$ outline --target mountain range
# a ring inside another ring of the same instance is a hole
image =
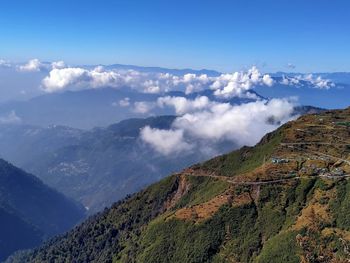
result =
[[[199,96],[206,96],[210,99],[221,102],[227,102],[233,104],[240,104],[254,101],[257,99],[241,98],[220,99],[214,96],[213,91],[209,90],[187,94],[181,91],[175,91],[158,94],[152,94],[139,92],[126,87],[118,89],[112,88],[89,89],[77,91],[67,91],[59,93],[54,93],[38,96],[28,100],[16,101],[9,101],[0,103],[0,125],[1,123],[1,117],[5,117],[12,113],[14,113],[20,123],[40,126],[45,127],[51,125],[60,125],[83,129],[90,129],[97,127],[106,126],[130,118],[143,118],[146,116],[175,115],[175,111],[171,108],[152,107],[156,104],[158,98],[168,96],[180,97],[190,99],[194,99]],[[137,109],[138,102],[145,107],[145,111]],[[256,98],[262,98],[260,95],[256,94]],[[120,102],[124,100],[126,104]]]
[[[350,108],[344,110],[330,111],[303,116],[282,126],[275,131],[268,134],[254,147],[246,147],[192,166],[168,177],[142,191],[117,202],[110,208],[92,217],[66,234],[51,240],[43,246],[28,253],[13,257],[10,262],[43,262],[243,262],[347,262],[350,258],[350,227],[349,216],[350,206],[348,177],[350,172]]]

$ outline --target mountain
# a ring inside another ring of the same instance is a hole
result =
[[[131,98],[130,104],[136,101],[152,101],[156,100],[156,95],[140,93],[126,89],[118,89],[106,88],[104,89],[92,89],[77,91],[68,91],[61,93],[55,93],[42,95],[25,101],[11,101],[0,104],[0,113],[3,117],[13,111],[20,118],[22,123],[41,126],[58,125],[63,125],[78,128],[90,128],[98,126],[105,126],[118,121],[135,116],[142,116],[142,114],[135,113],[127,107],[123,107],[119,105],[119,101],[125,98]]]
[[[134,70],[140,72],[162,73],[167,73],[172,74],[178,76],[178,75],[182,76],[186,74],[205,74],[212,77],[218,76],[222,73],[214,70],[204,69],[197,70],[193,69],[186,68],[188,69],[173,69],[158,67],[147,67],[131,65],[115,64],[110,65],[104,66],[104,68],[112,70]],[[96,65],[94,66],[87,66],[90,68],[94,68],[98,66]]]
[[[350,84],[336,84],[336,86],[328,89],[324,89],[318,88],[312,86],[308,83],[304,83],[300,86],[296,85],[285,85],[278,83],[283,79],[275,77],[276,83],[274,86],[268,88],[259,86],[255,88],[255,91],[262,96],[268,98],[282,98],[293,97],[298,98],[298,103],[301,105],[311,105],[315,107],[330,109],[338,109],[343,108],[348,106],[348,101],[344,98],[348,98],[350,95]]]
[[[313,72],[315,73],[310,73],[313,74],[315,76],[320,76],[325,79],[328,79],[334,82],[334,83],[345,84],[349,85],[350,83],[350,72]],[[293,77],[298,76],[302,76],[306,74],[304,73],[300,73],[282,72],[278,72],[269,74],[274,77],[291,76]]]
[[[20,167],[36,175],[46,183],[72,198],[82,203],[93,212],[99,211],[113,202],[150,184],[173,172],[199,161],[205,160],[209,156],[195,152],[188,154],[165,156],[155,153],[153,149],[139,138],[140,129],[148,125],[153,128],[164,129],[169,129],[176,116],[160,116],[143,119],[128,119],[104,128],[97,128],[87,131],[61,126],[52,126],[45,128],[28,125],[1,125],[0,136],[0,155]],[[233,142],[227,142],[218,146],[218,152],[223,153],[237,147]],[[314,110],[320,110],[310,107],[298,107],[295,114],[305,113]]]
[[[141,128],[148,125],[153,128],[169,129],[175,117],[170,115],[143,119],[129,119],[105,128],[97,128],[87,131],[61,126],[51,126],[47,128],[25,125],[2,125],[0,132],[0,155],[20,167],[36,175],[47,184],[83,204],[89,209],[91,213],[98,211],[129,194],[136,192],[148,185],[159,180],[168,174],[182,169],[189,165],[204,159],[203,155],[195,152],[191,154],[166,156],[155,153],[149,145],[144,143],[139,136]],[[235,147],[234,143],[228,143],[220,149],[225,152],[230,148]]]
[[[0,260],[4,260],[8,256],[16,250],[31,248],[40,244],[43,240],[66,231],[76,224],[84,215],[84,209],[65,197],[61,194],[43,184],[40,180],[5,161],[0,158]]]
[[[104,128],[96,128],[88,131],[56,125],[45,128],[28,125],[0,125],[0,156],[20,167],[36,175],[47,184],[81,203],[93,213],[98,211],[129,194],[136,192],[146,186],[159,180],[171,172],[178,171],[189,165],[206,159],[216,154],[211,152],[206,154],[198,151],[183,154],[174,154],[165,156],[157,153],[140,138],[140,129],[148,125],[153,128],[164,129],[169,129],[176,116],[159,116],[142,119],[128,119]],[[225,153],[238,147],[235,143],[227,141],[216,146],[217,154]],[[295,114],[301,114],[317,112],[322,109],[304,106],[295,108]]]
[[[294,121],[288,123],[266,136],[255,147],[244,147],[238,150],[192,166],[168,177],[142,191],[114,204],[111,208],[91,217],[85,222],[64,235],[53,239],[40,248],[34,250],[28,254],[13,259],[29,262],[176,262],[347,262],[350,258],[349,246],[350,242],[350,184],[348,180],[350,171],[350,108],[344,110],[328,111],[318,114],[305,115]]]
[[[166,108],[154,107],[159,97],[166,96],[176,96],[194,99],[198,96],[207,96],[215,101],[226,102],[233,104],[239,104],[254,101],[254,99],[234,98],[225,100],[216,98],[213,94],[213,90],[206,90],[188,95],[181,91],[170,92],[158,94],[153,94],[143,93],[126,87],[118,89],[112,88],[89,89],[77,91],[68,91],[60,93],[52,93],[38,96],[28,100],[16,101],[11,101],[0,103],[0,124],[2,123],[1,119],[12,113],[17,117],[18,123],[41,126],[57,125],[68,126],[83,129],[89,129],[100,126],[106,126],[130,118],[139,118],[147,116],[174,115],[175,113],[172,108]],[[139,102],[144,105],[146,112],[138,110],[136,106]],[[249,92],[254,94],[257,98],[263,98],[254,92]]]

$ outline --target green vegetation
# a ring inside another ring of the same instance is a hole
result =
[[[337,194],[336,198],[330,202],[330,207],[332,212],[335,216],[336,220],[335,222],[336,226],[342,229],[350,231],[350,185],[347,180],[341,180],[336,186]]]
[[[167,221],[149,225],[142,236],[140,244],[141,248],[141,252],[137,258],[137,262],[203,262],[210,262],[220,249],[225,237],[234,238],[228,245],[240,254],[240,258],[248,259],[253,252],[252,241],[256,240],[256,245],[259,246],[259,237],[254,229],[251,229],[251,225],[254,224],[254,218],[257,216],[255,207],[251,205],[241,207],[235,208],[226,206],[222,207],[217,214],[203,223],[197,224],[190,222],[174,219]]]
[[[260,143],[259,143],[254,147],[244,147],[239,150],[231,152],[231,153],[217,157],[204,163],[200,165],[194,166],[195,168],[199,166],[204,169],[216,171],[219,174],[226,176],[233,176],[242,173],[248,172],[262,165],[264,161],[270,158],[276,146],[280,144],[282,139],[282,127],[276,131],[265,136]]]
[[[349,236],[350,226],[350,185],[346,179],[327,179],[318,177],[298,178],[276,183],[236,185],[224,182],[225,178],[218,179],[202,176],[186,175],[186,186],[179,176],[171,176],[137,194],[117,203],[110,209],[90,219],[64,236],[51,241],[43,247],[22,257],[29,262],[96,262],[137,263],[150,262],[155,263],[236,262],[275,263],[284,262],[288,263],[305,262],[347,262],[350,258],[350,240]],[[304,122],[315,120],[314,116],[305,116],[298,125],[293,122],[264,137],[260,143],[251,148],[245,147],[240,150],[192,167],[194,174],[197,170],[198,175],[206,169],[208,174],[215,173],[222,175],[233,176],[255,169],[266,159],[281,151],[290,151],[297,159],[300,149],[296,150],[292,147],[282,147],[275,151],[282,139],[304,141],[304,135],[311,136],[310,141],[317,135],[316,130],[312,133],[300,133],[301,128],[315,129],[320,127],[310,122],[303,126]],[[201,204],[211,200],[225,191],[232,202],[222,202],[213,209]],[[205,219],[195,221],[191,215],[202,211],[207,212]],[[179,187],[189,190],[179,196]],[[169,208],[169,202],[177,200],[175,206]],[[295,124],[297,132],[293,133],[291,127]],[[323,146],[318,145],[316,150],[321,151]],[[277,164],[274,168],[279,172]],[[180,199],[174,199],[175,194]]]
[[[316,179],[312,178],[304,178],[299,181],[295,187],[295,191],[293,188],[289,188],[285,189],[285,194],[286,192],[287,199],[290,204],[286,209],[286,219],[284,228],[287,228],[294,224],[296,218],[299,214],[302,209],[305,205],[307,201],[308,197],[312,192]]]
[[[54,239],[47,243],[41,248],[33,251],[26,259],[31,262],[73,262],[92,262],[106,262],[119,261],[124,258],[126,262],[135,262],[130,259],[135,258],[136,248],[136,241],[141,232],[142,227],[164,211],[164,204],[174,193],[178,186],[178,178],[175,176],[171,176],[128,198],[115,204],[109,209],[89,219],[83,224],[75,228],[71,232],[60,238]]]
[[[296,238],[297,232],[283,232],[277,235],[272,238],[266,243],[259,256],[256,260],[257,263],[299,263],[300,259],[297,254],[298,248],[296,242]]]
[[[187,194],[183,196],[176,206],[176,208],[183,207],[187,205],[194,205],[202,203],[208,201],[217,195],[225,191],[230,185],[226,181],[218,180],[208,177],[202,177],[188,177],[188,182],[190,185],[190,189]]]
[[[350,122],[337,122],[336,124],[341,126],[350,127]]]

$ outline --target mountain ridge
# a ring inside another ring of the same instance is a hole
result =
[[[77,262],[177,262],[317,262],[346,262],[350,256],[347,248],[350,243],[350,225],[347,215],[350,207],[348,175],[350,171],[349,159],[350,147],[350,107],[345,110],[329,111],[318,114],[305,115],[284,125],[275,131],[266,135],[255,147],[247,147],[193,166],[178,174],[174,174],[138,193],[115,204],[110,208],[91,218],[64,236],[54,239],[24,258],[29,262],[38,262],[44,258],[59,262],[63,260],[73,260]]]

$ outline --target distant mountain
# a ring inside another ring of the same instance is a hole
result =
[[[35,174],[46,183],[62,192],[68,196],[82,203],[93,212],[98,211],[118,200],[162,178],[167,174],[181,169],[204,158],[201,154],[197,153],[186,155],[165,156],[155,153],[153,149],[144,143],[139,137],[140,129],[147,125],[154,128],[168,129],[175,118],[174,116],[162,116],[143,119],[129,119],[105,128],[98,128],[88,131],[79,130],[61,126],[52,126],[48,128],[43,128],[26,125],[2,125],[0,131],[0,155],[21,167]],[[226,151],[235,146],[231,143],[220,150]]]
[[[350,72],[314,72],[316,73],[311,73],[316,76],[320,76],[325,79],[329,79],[335,83],[341,84],[345,84],[350,85]],[[305,73],[299,73],[281,72],[277,72],[275,73],[269,74],[274,77],[290,76],[305,75]]]
[[[350,222],[349,218],[350,204],[349,162],[350,152],[349,144],[350,108],[345,110],[331,111],[303,116],[297,120],[288,123],[266,136],[255,147],[244,147],[238,150],[190,167],[181,172],[170,176],[134,195],[114,204],[111,208],[94,216],[67,234],[49,241],[44,246],[16,259],[28,262],[117,262],[121,263],[138,262],[180,263],[185,262],[246,262],[269,263],[326,262],[347,262],[350,257]]]
[[[315,107],[330,109],[338,109],[343,108],[348,106],[348,99],[344,99],[350,97],[350,85],[344,84],[337,84],[336,86],[329,89],[322,89],[313,87],[306,83],[304,86],[293,86],[289,85],[277,84],[271,87],[263,87],[259,86],[254,89],[257,93],[264,97],[269,98],[280,98],[293,97],[297,98],[300,105],[311,105]]]
[[[0,159],[0,260],[4,260],[8,256],[15,251],[21,249],[27,249],[38,245],[44,240],[55,235],[62,233],[68,230],[83,218],[85,212],[83,208],[54,190],[45,185],[37,178],[15,167],[4,160]]]
[[[147,116],[169,115],[174,114],[174,110],[169,108],[153,108],[152,105],[156,103],[157,98],[164,96],[176,96],[190,98],[194,98],[198,96],[204,95],[216,101],[221,101],[239,104],[254,101],[253,99],[237,98],[227,99],[217,99],[213,94],[213,90],[205,90],[200,92],[187,95],[183,92],[177,91],[159,94],[150,94],[138,92],[127,88],[118,89],[110,88],[92,89],[77,91],[68,91],[61,93],[45,94],[26,101],[12,101],[0,104],[0,116],[6,116],[12,112],[25,124],[42,126],[57,125],[62,125],[76,128],[89,129],[98,126],[106,126],[128,118],[139,118]],[[139,102],[150,103],[150,110],[145,113],[135,110],[135,103]],[[127,99],[127,105],[120,104],[121,100]],[[261,97],[261,96],[255,93],[256,97]]]
[[[198,70],[186,68],[187,69],[173,69],[158,67],[146,67],[131,65],[113,64],[111,65],[103,66],[107,69],[113,69],[134,70],[140,72],[164,73],[168,73],[171,74],[176,75],[195,74],[205,74],[212,77],[217,76],[219,76],[221,73],[217,71],[213,70],[203,69]],[[95,66],[89,66],[92,67],[97,67]]]

